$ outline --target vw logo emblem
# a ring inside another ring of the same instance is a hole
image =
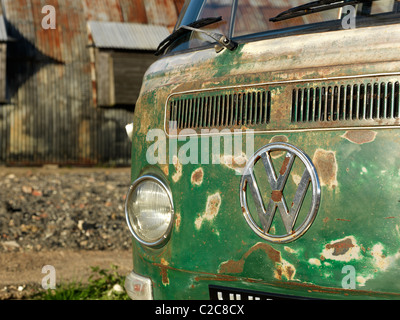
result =
[[[319,207],[321,196],[320,184],[316,170],[310,158],[300,149],[288,143],[271,143],[263,147],[254,154],[249,160],[243,172],[240,187],[240,200],[244,216],[248,224],[257,235],[266,240],[277,243],[287,243],[299,238],[309,229],[315,218]],[[287,197],[292,196],[288,207],[285,197],[285,187],[296,158],[301,162],[296,161],[296,168],[299,166],[305,167],[302,176],[298,178],[297,184],[297,190],[292,194],[288,194]],[[309,188],[311,192],[311,200],[307,215],[301,223],[296,223],[301,208]],[[285,232],[278,234],[270,231],[275,215],[276,211],[279,211],[283,224]],[[275,151],[282,151],[286,154],[280,169],[276,174],[273,163],[275,159],[270,154]],[[261,172],[257,172],[257,180],[253,170],[258,161],[262,161]],[[270,193],[263,197],[263,192],[259,190],[265,190],[265,184],[269,184]],[[250,212],[247,199],[250,201],[251,197],[254,205],[252,208],[254,212]],[[264,205],[264,199],[268,198],[267,206]]]

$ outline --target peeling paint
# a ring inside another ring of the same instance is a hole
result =
[[[182,175],[182,165],[179,160],[177,156],[175,154],[173,157],[173,163],[176,171],[172,177],[172,180],[175,182],[179,181]]]
[[[175,213],[176,219],[175,221],[176,231],[179,231],[181,222],[181,214],[179,213]]]
[[[341,137],[346,139],[351,142],[357,144],[362,144],[369,143],[375,140],[377,133],[377,132],[369,130],[353,130],[349,131],[345,131],[347,132],[343,135]]]
[[[354,259],[357,260],[363,258],[360,255],[360,248],[357,244],[355,239],[353,236],[349,236],[342,239],[332,241],[326,245],[324,250],[322,252],[322,257],[325,259],[347,262]]]
[[[161,168],[164,174],[167,176],[169,175],[169,166],[167,165],[162,165]]]
[[[287,143],[289,140],[287,136],[283,135],[278,135],[271,138],[269,143],[273,143],[282,142]],[[275,159],[280,157],[286,153],[285,151],[277,151],[272,153],[271,154],[271,158]]]
[[[191,183],[198,186],[202,184],[204,175],[204,172],[202,168],[198,168],[192,173],[191,178]]]
[[[298,186],[299,185],[301,180],[301,176],[296,174],[292,174],[292,178],[294,183]]]
[[[235,173],[241,174],[243,170],[247,163],[248,159],[245,153],[241,152],[243,154],[234,156],[230,155],[222,155],[220,158],[220,163],[235,171],[237,172]]]
[[[394,255],[386,255],[384,246],[380,243],[376,243],[371,249],[369,249],[372,259],[368,266],[373,269],[363,274],[357,274],[357,284],[361,287],[366,286],[367,281],[376,278],[380,272],[384,272],[388,270],[392,266],[393,266],[396,260],[400,258],[400,252],[395,253]]]
[[[275,279],[282,280],[284,276],[288,280],[293,280],[296,272],[296,270],[292,264],[285,260],[281,258],[281,253],[268,244],[259,242],[252,247],[238,260],[229,260],[221,263],[218,272],[223,274],[228,273],[242,273],[243,271],[246,260],[252,253],[258,250],[264,251],[269,259],[275,264],[275,268],[273,271]]]
[[[337,175],[338,168],[336,158],[336,152],[332,151],[329,151],[321,149],[317,149],[315,153],[313,158],[313,162],[317,170],[319,176],[320,182],[322,186],[326,186],[331,189],[335,189],[338,186]]]
[[[371,255],[373,256],[374,260],[374,265],[379,269],[383,271],[387,269],[389,266],[391,262],[390,260],[392,260],[391,258],[384,255],[383,252],[383,245],[379,243],[379,244],[374,245],[371,250]]]
[[[321,266],[321,262],[320,260],[315,258],[312,258],[308,260],[309,264],[317,266]]]
[[[283,142],[286,143],[289,141],[288,137],[284,135],[277,135],[271,138],[269,143]]]
[[[295,277],[296,270],[293,265],[287,262],[286,260],[282,259],[281,263],[277,263],[276,265],[276,269],[274,272],[274,277],[279,280],[282,280],[282,277],[284,277],[288,280],[294,280],[294,275]]]
[[[281,262],[281,253],[268,244],[259,242],[252,247],[243,255],[241,259],[237,261],[233,260],[230,260],[222,263],[219,268],[219,273],[242,273],[245,261],[250,254],[257,250],[263,250],[271,260],[276,263]]]
[[[219,192],[209,196],[207,200],[205,212],[195,220],[195,225],[197,229],[200,229],[204,220],[211,221],[217,216],[221,203],[221,197]]]
[[[285,245],[284,249],[286,252],[294,254],[298,252],[298,250],[295,250],[290,247],[286,246]]]
[[[162,278],[162,282],[164,286],[166,286],[170,284],[167,272],[168,269],[166,268],[161,268],[160,271]],[[161,260],[161,265],[164,266],[168,266],[169,264],[163,257]]]
[[[169,265],[168,261],[167,261],[163,258],[161,258],[161,264],[165,266],[168,266]]]
[[[362,287],[365,286],[366,282],[371,279],[373,279],[373,276],[369,275],[367,276],[357,276],[356,279],[358,286]]]

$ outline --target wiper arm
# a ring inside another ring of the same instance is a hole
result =
[[[221,51],[224,47],[232,51],[237,47],[237,43],[233,41],[227,37],[222,34],[203,30],[183,25],[183,26],[179,27],[182,28],[193,31],[203,33],[207,35],[214,40],[219,43],[220,47],[216,48],[217,52]]]
[[[279,14],[275,17],[269,19],[270,21],[275,22],[286,20],[292,18],[306,15],[314,13],[328,10],[343,7],[349,5],[353,5],[361,3],[370,3],[376,0],[352,0],[348,1],[340,0],[318,0],[320,1],[315,1],[302,5],[292,8],[283,12]]]
[[[186,33],[190,32],[191,30],[180,27],[171,34],[160,43],[155,53],[157,56],[161,54],[177,39]],[[200,19],[189,24],[187,27],[196,28],[200,28],[217,22],[222,21],[222,16],[218,16],[220,17],[212,17]]]

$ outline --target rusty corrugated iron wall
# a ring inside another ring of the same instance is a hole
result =
[[[16,40],[7,43],[7,87],[8,103],[0,106],[0,164],[17,165],[37,165],[49,163],[64,165],[88,165],[105,164],[130,165],[130,142],[126,136],[124,126],[132,120],[133,110],[117,108],[98,109],[93,102],[93,88],[87,26],[88,20],[130,22],[158,24],[172,28],[176,21],[178,12],[182,7],[184,1],[178,0],[2,0],[1,13],[5,16],[8,36]],[[56,29],[42,29],[41,24],[44,15],[41,11],[44,5],[53,5],[57,13]]]

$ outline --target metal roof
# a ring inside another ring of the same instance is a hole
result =
[[[3,42],[8,41],[8,38],[6,29],[5,22],[3,15],[0,15],[0,42]]]
[[[133,23],[115,22],[93,21],[89,21],[88,24],[92,37],[95,46],[99,48],[127,49],[136,50],[156,50],[160,42],[170,34],[169,30],[164,26]]]

